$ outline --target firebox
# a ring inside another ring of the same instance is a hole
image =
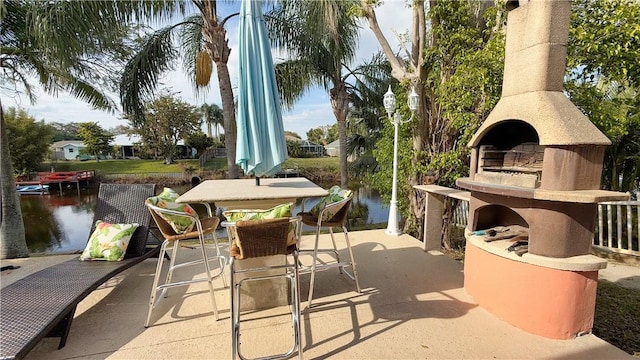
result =
[[[607,264],[590,254],[598,202],[628,199],[628,194],[599,190],[605,147],[611,143],[568,98],[563,92],[570,11],[570,2],[566,0],[509,1],[502,98],[470,141],[471,157],[469,178],[459,178],[456,185],[471,191],[465,263],[465,288],[483,306],[516,325],[535,333],[555,338],[568,338],[591,329],[598,270]],[[523,306],[530,310],[526,315],[518,314],[513,306]],[[551,296],[555,301],[547,307],[541,293]],[[540,316],[541,322],[532,321],[532,311]],[[513,282],[530,283],[522,287],[514,286]],[[584,299],[577,306],[576,298]],[[562,289],[549,288],[554,284]],[[557,321],[548,319],[557,315]]]

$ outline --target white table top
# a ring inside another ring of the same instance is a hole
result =
[[[217,207],[234,208],[253,206],[251,208],[267,208],[282,203],[292,201],[299,198],[310,198],[327,196],[328,192],[306,178],[266,178],[260,179],[260,185],[256,186],[255,179],[238,179],[206,180],[179,197],[175,202],[182,203],[215,203]]]

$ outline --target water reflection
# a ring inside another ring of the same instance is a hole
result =
[[[97,200],[97,189],[84,189],[79,193],[75,191],[67,191],[62,194],[54,193],[47,195],[22,195],[20,199],[25,226],[25,230],[28,248],[33,253],[64,253],[77,252],[83,249],[88,239]],[[349,216],[349,227],[369,224],[386,223],[388,215],[388,208],[382,206],[380,195],[365,186],[355,190],[351,210]],[[311,199],[305,202],[304,207],[307,211],[319,201]],[[186,192],[191,186],[174,187],[180,193]],[[297,203],[293,213],[301,212],[301,204]],[[315,229],[305,226],[304,231],[310,231]],[[227,236],[222,231],[219,236]]]
[[[97,197],[97,190],[90,189],[79,192],[73,191],[66,192],[61,195],[57,193],[48,195],[22,195],[20,200],[22,212],[25,224],[25,232],[28,248],[33,253],[62,253],[79,251],[83,249],[89,234]]]

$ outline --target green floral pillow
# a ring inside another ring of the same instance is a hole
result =
[[[196,211],[192,207],[187,204],[176,203],[175,201],[180,195],[171,188],[164,188],[163,192],[156,196],[147,199],[146,203],[156,206],[160,208],[183,212],[198,218]],[[176,234],[180,234],[192,231],[195,225],[195,220],[188,217],[162,213],[158,213],[160,217],[167,221],[176,233]]]
[[[139,225],[138,223],[128,224],[112,224],[98,220],[94,231],[90,237],[86,247],[80,257],[81,261],[91,260],[121,261],[124,257],[128,245],[131,238]]]
[[[284,218],[288,218],[292,216],[293,203],[287,203],[279,205],[267,210],[248,209],[236,210],[229,210],[222,213],[228,221],[233,222],[251,220],[269,219]],[[296,241],[294,228],[291,224],[287,240],[287,245],[294,245]],[[235,233],[231,235],[235,240]]]
[[[310,213],[319,218],[320,213],[324,207],[331,204],[345,199],[352,195],[352,191],[348,189],[343,189],[336,185],[328,189],[329,195],[321,199],[310,211]],[[331,219],[337,213],[343,208],[341,206],[325,212],[323,215],[323,221]]]

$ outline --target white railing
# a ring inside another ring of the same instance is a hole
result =
[[[598,208],[598,222],[593,244],[596,247],[616,252],[636,255],[640,255],[639,245],[640,233],[640,201],[619,201],[617,202],[607,202],[599,203]]]
[[[640,256],[640,201],[620,201],[598,203],[598,219],[594,235],[593,246],[600,249],[637,256]],[[452,218],[452,224],[459,227],[466,227],[469,209],[469,192],[433,185],[418,185],[413,188],[425,192],[425,199],[424,250],[431,250],[440,249],[440,230],[442,225],[445,200],[455,200],[459,202],[454,211]]]
[[[469,200],[462,200],[458,199],[459,201],[456,206],[453,212],[452,219],[451,223],[457,227],[464,228],[467,226],[468,219],[469,213]]]

